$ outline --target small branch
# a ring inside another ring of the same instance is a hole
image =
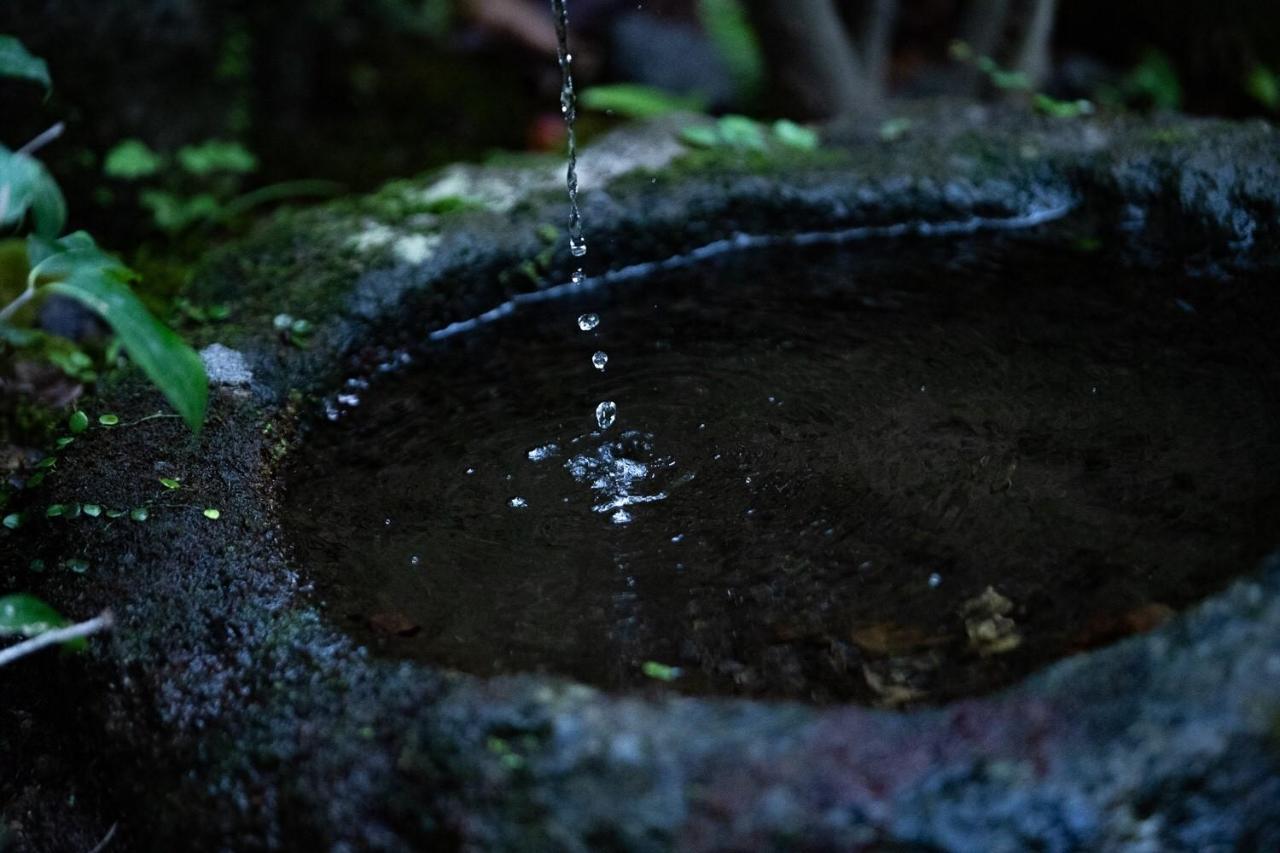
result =
[[[0,667],[48,647],[89,636],[111,628],[114,624],[114,616],[107,610],[95,618],[65,627],[44,632],[28,640],[0,650]]]
[[[1050,46],[1055,18],[1057,0],[1035,0],[1035,4],[1018,53],[1015,68],[1027,75],[1035,88],[1039,88],[1048,74]]]
[[[183,417],[179,414],[167,413],[156,413],[151,415],[145,416],[134,421],[118,424],[116,428],[125,428],[134,426],[149,421],[160,419],[175,419]]]
[[[898,0],[872,0],[865,24],[862,51],[867,77],[877,88],[883,92],[887,83],[892,44],[893,31],[896,24],[898,9]]]
[[[102,840],[89,851],[89,853],[102,853],[110,843],[114,836],[118,827],[118,823],[113,823]]]
[[[29,155],[34,153],[41,148],[55,140],[61,136],[65,129],[65,124],[60,121],[38,135],[34,138],[18,149],[16,153]]]
[[[24,305],[32,299],[35,294],[36,290],[35,286],[29,284],[27,288],[7,306],[0,310],[0,322],[6,322]],[[5,200],[3,196],[0,196],[0,201]]]

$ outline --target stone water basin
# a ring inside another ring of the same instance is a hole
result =
[[[1280,145],[1271,127],[1187,120],[1058,122],[944,106],[917,109],[907,139],[832,139],[814,154],[687,152],[660,123],[603,141],[582,158],[592,276],[678,256],[702,258],[558,299],[533,299],[568,278],[561,163],[456,168],[392,186],[371,198],[283,216],[206,264],[188,297],[230,305],[230,324],[197,330],[216,380],[209,424],[197,440],[165,418],[79,436],[32,501],[154,507],[146,524],[43,519],[3,538],[5,580],[78,617],[111,605],[119,627],[86,654],[7,670],[4,742],[24,805],[21,837],[99,839],[118,822],[117,844],[138,849],[527,850],[1183,850],[1280,848],[1280,566],[1276,565],[1274,271],[1280,267]],[[92,404],[131,423],[160,406],[146,384],[126,379]],[[308,347],[292,345],[272,325],[279,313],[317,323]],[[517,299],[521,311],[435,342],[431,336]],[[796,235],[852,229],[872,238],[797,249]],[[618,402],[618,423],[597,436],[590,411],[603,398]],[[756,253],[702,250],[776,235]],[[157,476],[181,478],[182,502],[166,501]],[[594,336],[573,323],[582,311],[603,316]],[[604,374],[589,363],[596,349],[611,355]]]

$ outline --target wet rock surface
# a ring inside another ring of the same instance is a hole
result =
[[[557,679],[523,676],[483,680],[372,658],[318,616],[305,567],[286,554],[277,526],[278,468],[293,446],[297,418],[356,365],[391,358],[398,344],[488,309],[514,294],[568,279],[568,246],[540,237],[564,218],[560,193],[515,165],[476,177],[508,188],[502,202],[431,194],[442,174],[394,185],[369,198],[281,218],[209,262],[189,298],[231,305],[232,322],[201,333],[239,354],[232,384],[217,387],[205,433],[194,439],[173,419],[137,420],[161,409],[159,398],[132,377],[106,388],[90,410],[120,412],[123,425],[81,436],[27,502],[150,506],[149,521],[40,520],[3,538],[3,585],[32,590],[74,617],[113,607],[120,627],[82,657],[34,659],[4,670],[3,821],[17,850],[84,848],[118,821],[118,849],[957,849],[1277,849],[1280,838],[1280,565],[1273,559],[1242,582],[1148,634],[1069,659],[996,696],[911,713],[673,697],[660,691],[616,697]],[[1199,273],[1280,267],[1280,139],[1269,125],[1182,120],[1053,122],[968,110],[928,109],[901,141],[837,139],[815,154],[692,152],[650,172],[611,168],[609,185],[583,187],[593,246],[615,266],[668,256],[735,235],[900,225],[920,229],[977,218],[1017,218],[1075,206],[1132,242],[1133,258],[1178,256]],[[317,323],[308,348],[289,345],[271,326],[281,312]],[[975,634],[994,643],[1009,639],[989,601],[990,630],[975,610]],[[181,477],[182,500],[167,496],[157,477]],[[672,129],[656,125],[625,138],[626,148],[648,133],[668,140]],[[64,568],[74,558],[89,563],[84,574]]]

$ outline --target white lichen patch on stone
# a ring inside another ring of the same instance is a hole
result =
[[[397,230],[382,223],[372,220],[365,220],[363,224],[363,230],[349,239],[349,245],[359,251],[365,252],[380,249],[386,246],[399,235]]]
[[[508,212],[532,191],[554,187],[564,181],[557,168],[538,166],[522,169],[483,167],[460,164],[444,169],[433,183],[418,192],[416,201],[426,206],[450,199],[461,199],[499,213]]]
[[[429,260],[442,241],[442,237],[437,234],[424,234],[416,233],[402,236],[396,239],[392,248],[396,257],[405,263],[412,265],[419,265]]]
[[[397,260],[406,264],[415,265],[421,264],[430,259],[442,241],[441,234],[426,234],[392,227],[374,220],[365,220],[362,231],[351,237],[347,244],[358,251],[367,252],[379,250],[389,247]]]
[[[243,386],[251,385],[253,378],[253,374],[242,353],[218,343],[214,343],[201,350],[199,354],[201,358],[210,383],[214,385]]]

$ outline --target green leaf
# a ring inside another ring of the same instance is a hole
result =
[[[34,283],[54,279],[43,286],[52,292],[75,299],[103,318],[115,331],[130,357],[162,392],[195,433],[200,430],[207,405],[208,385],[202,361],[174,332],[155,319],[125,283],[134,275],[129,269],[96,248],[76,248],[47,257],[31,270],[30,281]]]
[[[205,508],[202,514],[207,518],[213,520],[218,520],[220,517],[220,511],[215,508]]]
[[[642,664],[641,671],[646,677],[667,682],[673,681],[680,677],[682,671],[679,667],[668,665],[653,661],[647,661]]]
[[[181,489],[181,483],[176,479],[165,477],[159,478],[159,482],[168,489],[173,490]]]
[[[12,36],[0,35],[0,77],[24,79],[39,83],[48,91],[52,86],[46,63],[41,59],[29,53],[19,40]]]
[[[78,574],[84,574],[89,569],[89,564],[86,560],[74,558],[68,560],[66,564],[68,569]]]
[[[7,528],[12,530],[20,527],[23,521],[23,515],[20,513],[12,513],[5,516],[2,523]]]
[[[257,170],[257,158],[239,143],[216,140],[208,140],[198,145],[182,147],[177,154],[179,165],[191,175],[203,176],[217,172],[228,172],[236,174],[247,174]]]
[[[1275,110],[1280,107],[1280,77],[1264,65],[1254,65],[1246,77],[1245,86],[1247,92],[1266,108],[1270,110]]]
[[[763,151],[766,147],[765,137],[760,124],[747,117],[739,115],[726,115],[717,121],[717,128],[720,138],[731,147],[750,150]]]
[[[61,504],[52,504],[46,508],[46,517],[52,518],[62,516],[67,512],[67,507]]]
[[[24,593],[0,597],[0,635],[17,635],[30,637],[68,624],[67,620],[46,604],[34,597]]]
[[[129,515],[132,520],[138,522],[145,522],[149,517],[149,512],[146,507],[136,507],[129,512]]]
[[[714,148],[721,142],[715,128],[700,125],[683,128],[680,132],[680,140],[687,145],[700,148]]]
[[[637,84],[614,84],[592,87],[584,90],[578,98],[579,104],[586,109],[604,112],[611,112],[627,118],[644,119],[682,111],[702,112],[707,106],[705,100],[694,96],[682,96],[655,87]]]
[[[107,153],[103,166],[104,174],[110,177],[126,180],[134,180],[155,175],[162,167],[164,163],[163,158],[138,139],[128,139],[117,144]]]
[[[792,148],[808,151],[815,151],[819,146],[819,137],[816,131],[786,119],[782,119],[774,123],[773,128],[774,135],[780,143]]]
[[[66,203],[56,182],[41,163],[29,155],[0,146],[0,206],[0,228],[19,223],[30,211],[33,228],[36,234],[48,238],[56,237],[64,227],[67,214]]]
[[[110,413],[99,415],[98,421],[102,426],[114,426],[119,424],[119,418],[117,415]]]
[[[0,635],[16,635],[26,637],[30,637],[70,624],[67,620],[46,604],[33,596],[22,594],[15,594],[0,598]],[[87,644],[83,637],[63,643],[64,648],[79,650],[85,648]]]
[[[74,434],[82,433],[88,428],[89,422],[88,416],[82,410],[76,410],[70,417],[68,421],[69,430]]]
[[[96,504],[85,504],[83,507],[83,513],[90,517],[96,518],[100,516],[102,512],[101,506]]]

